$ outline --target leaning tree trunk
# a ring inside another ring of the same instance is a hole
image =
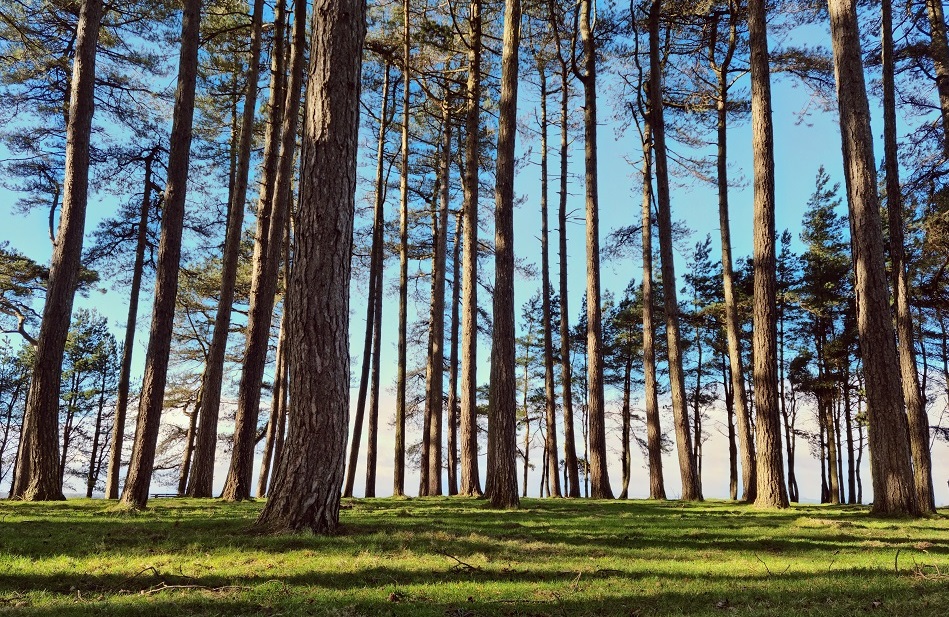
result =
[[[290,352],[290,391],[294,412],[291,416],[285,455],[277,472],[271,496],[257,521],[257,527],[274,531],[308,530],[317,533],[332,533],[337,529],[347,441],[349,408],[349,305],[352,239],[355,200],[362,48],[366,32],[364,0],[315,0],[312,33],[300,181],[300,200],[296,231],[295,261],[290,283],[290,329],[295,339]],[[298,20],[304,13],[305,0],[297,0]]]
[[[236,162],[221,265],[221,285],[212,338],[208,351],[202,383],[201,408],[199,412],[200,427],[191,495],[195,497],[211,497],[214,459],[217,442],[217,429],[226,354],[244,226],[244,220],[257,101],[264,1],[255,0],[251,23],[251,41],[247,72]],[[277,48],[275,39],[275,53],[279,54],[282,50]]]
[[[289,215],[301,87],[304,67],[305,11],[297,4],[294,13],[294,31],[290,63],[290,77],[286,89],[285,114],[280,137],[280,155],[273,192],[272,206],[269,210],[270,220],[258,225],[259,234],[256,239],[243,369],[239,386],[232,456],[222,498],[228,501],[248,499],[251,495],[254,449],[255,445],[263,376],[267,358],[277,284],[285,234],[286,219]],[[296,333],[291,320],[291,332]]]
[[[119,479],[130,388],[131,365],[137,320],[139,299],[144,271],[144,259],[147,246],[147,235],[153,188],[152,173],[154,163],[160,149],[155,145],[144,158],[145,172],[143,187],[143,195],[137,232],[135,259],[133,267],[128,313],[121,360],[112,438],[107,471],[105,498],[114,499],[119,498]]]
[[[673,257],[672,223],[662,95],[662,78],[660,36],[661,0],[653,0],[649,12],[650,80],[650,101],[651,123],[654,136],[655,169],[657,182],[658,222],[660,246],[660,255],[668,348],[668,360],[673,412],[682,487],[681,499],[686,500],[700,500],[701,496],[697,480],[691,433],[689,426],[680,337],[678,308]]]
[[[497,154],[495,228],[495,283],[493,307],[492,371],[493,375],[491,394],[492,400],[489,432],[494,431],[494,466],[491,470],[492,486],[489,492],[492,506],[498,508],[517,508],[519,504],[516,464],[516,406],[514,271],[514,227],[513,223],[516,123],[518,80],[518,53],[520,34],[521,8],[520,0],[506,0],[505,8]]]
[[[754,159],[754,243],[753,360],[757,442],[757,492],[755,504],[761,507],[784,508],[789,506],[783,466],[778,398],[775,220],[774,156],[768,41],[764,0],[750,0],[748,6],[751,55],[753,155]]]
[[[94,99],[96,49],[103,8],[102,0],[84,0],[81,5],[76,34],[68,118],[63,203],[57,241],[54,247],[40,332],[35,350],[34,369],[27,398],[23,421],[20,453],[11,496],[30,501],[64,500],[60,481],[57,456],[59,404],[63,357],[70,324],[73,301],[78,283],[88,197],[89,155]]]
[[[545,66],[538,60],[538,67],[541,90],[540,96],[541,162],[541,192],[540,203],[541,209],[542,297],[545,386],[545,412],[546,432],[544,461],[548,489],[553,496],[562,497],[558,468],[558,448],[557,439],[554,360],[551,329],[553,325],[551,305],[551,295],[548,218],[548,186],[549,182],[548,157],[547,83]]]
[[[843,148],[851,222],[858,329],[866,379],[867,408],[874,498],[873,513],[917,515],[920,510],[915,491],[909,444],[910,438],[904,403],[894,328],[890,313],[875,161],[868,100],[863,69],[855,0],[828,0]]]
[[[944,135],[944,154],[949,159],[949,42],[942,0],[926,0],[926,7],[929,20],[931,37],[930,52],[934,65],[936,78],[936,84],[940,102],[942,124]]]
[[[399,251],[400,259],[398,356],[395,422],[395,437],[393,479],[393,496],[405,496],[405,475],[406,453],[405,431],[406,425],[407,315],[408,291],[408,194],[409,134],[411,79],[410,67],[411,51],[409,0],[404,0],[403,5],[403,115],[401,131],[400,216],[400,238]]]
[[[580,21],[579,26],[584,52],[584,72],[581,80],[584,86],[585,161],[586,209],[587,327],[589,421],[591,496],[597,499],[613,499],[613,493],[609,482],[605,428],[605,400],[603,378],[604,353],[603,348],[600,298],[599,209],[597,169],[596,49],[591,22],[592,0],[582,0],[580,8]]]
[[[144,508],[147,503],[160,425],[174,323],[182,238],[193,124],[200,24],[201,0],[185,0],[183,12],[178,80],[164,203],[152,319],[138,419],[129,470],[120,502],[127,507]]]
[[[886,190],[889,233],[889,250],[902,388],[906,405],[917,502],[921,512],[934,514],[935,506],[928,418],[919,382],[914,345],[913,319],[910,307],[910,288],[904,260],[904,218],[899,173],[896,113],[895,68],[893,32],[892,0],[882,0],[882,48],[884,135]],[[945,69],[946,94],[944,120],[949,144],[949,67]],[[941,2],[929,1],[928,5],[937,5],[941,13]],[[930,19],[936,7],[930,7]]]
[[[478,305],[477,296],[478,240],[479,166],[480,155],[481,35],[482,24],[480,12],[481,0],[473,0],[470,4],[465,156],[463,217],[462,308],[460,411],[461,455],[461,479],[460,494],[470,496],[482,494],[478,460],[477,381],[477,327]]]

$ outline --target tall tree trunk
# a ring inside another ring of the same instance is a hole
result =
[[[310,61],[301,167],[299,215],[297,219],[295,261],[290,284],[290,328],[295,334],[290,363],[290,395],[295,409],[291,418],[286,452],[278,469],[271,495],[257,522],[258,527],[274,531],[308,530],[317,533],[332,533],[337,529],[347,441],[349,406],[349,315],[350,267],[355,200],[362,48],[366,33],[364,0],[315,0],[310,51]],[[297,0],[297,19],[302,22],[306,2]],[[312,447],[318,439],[319,448]]]
[[[381,294],[382,240],[382,229],[377,226],[382,224],[378,215],[383,208],[385,195],[384,186],[384,161],[386,137],[388,125],[389,68],[387,64],[383,80],[382,103],[377,151],[377,160],[375,180],[375,198],[372,241],[370,256],[369,289],[366,310],[366,324],[362,367],[356,407],[356,414],[353,425],[353,436],[349,456],[344,493],[344,497],[352,497],[359,451],[373,351],[375,325],[376,295]]]
[[[642,214],[642,252],[643,270],[642,291],[643,313],[643,348],[645,407],[647,430],[647,446],[649,470],[649,491],[650,499],[665,500],[666,496],[662,466],[662,454],[660,417],[658,403],[658,388],[656,376],[655,332],[654,317],[652,229],[653,225],[652,206],[652,142],[651,127],[648,114],[643,115],[643,191]]]
[[[130,388],[131,366],[137,320],[139,299],[144,271],[144,259],[147,242],[148,224],[154,183],[152,179],[153,166],[160,149],[155,145],[144,158],[145,174],[143,184],[143,195],[137,232],[135,256],[130,292],[129,306],[122,352],[112,439],[108,464],[105,497],[109,499],[117,499],[119,495],[119,479]]]
[[[258,497],[266,497],[272,463],[273,453],[279,422],[285,411],[282,404],[284,398],[283,387],[283,377],[287,353],[286,348],[287,337],[286,328],[287,320],[285,312],[281,317],[277,344],[271,410],[267,425],[256,493]]]
[[[721,358],[723,377],[723,384],[726,412],[726,418],[729,460],[729,499],[738,500],[738,453],[735,422],[734,391],[731,386],[731,376],[726,356],[724,353]]]
[[[179,473],[179,480],[177,490],[177,495],[184,495],[187,487],[187,481],[189,477],[192,463],[198,416],[197,411],[200,404],[200,400],[198,400],[196,406],[189,415],[185,409],[185,412],[189,419],[189,423],[185,440],[185,447],[183,451],[181,467]]]
[[[493,488],[489,491],[492,506],[498,508],[517,508],[519,504],[516,470],[516,409],[514,271],[514,227],[513,223],[516,123],[518,84],[518,53],[520,37],[521,7],[520,0],[505,0],[505,6],[497,154],[495,228],[495,286],[493,302],[492,378],[490,429],[495,434],[494,467],[490,470]]]
[[[104,432],[102,427],[106,395],[105,373],[103,373],[100,385],[99,398],[95,423],[93,433],[93,441],[91,449],[90,460],[87,476],[87,488],[86,497],[91,499],[95,488],[96,481],[101,470],[101,460],[100,443]]]
[[[538,67],[541,90],[540,96],[541,162],[541,260],[543,332],[545,382],[545,418],[546,428],[544,465],[547,467],[546,476],[552,495],[558,497],[562,496],[558,470],[558,456],[554,361],[551,329],[553,325],[551,305],[551,295],[549,246],[548,201],[549,174],[548,167],[548,144],[547,85],[546,68],[542,61],[538,61]]]
[[[674,266],[671,210],[662,95],[662,79],[660,35],[661,0],[652,0],[649,13],[650,97],[651,126],[653,133],[657,185],[660,255],[668,348],[668,360],[673,412],[682,487],[682,500],[701,500],[701,496],[696,473],[691,432],[689,427],[679,328],[679,319]]]
[[[451,313],[451,345],[449,354],[448,419],[447,444],[448,450],[447,458],[448,472],[448,495],[458,495],[458,416],[459,412],[458,403],[458,373],[459,347],[460,281],[460,256],[462,224],[462,214],[460,210],[456,220],[453,247],[453,261]]]
[[[127,507],[144,508],[147,502],[159,432],[174,321],[192,135],[200,26],[201,0],[185,0],[183,13],[177,89],[162,220],[152,318],[138,419],[129,469],[120,502]]]
[[[949,159],[949,38],[947,38],[947,30],[943,4],[942,0],[925,0],[931,35],[930,54],[934,63],[937,91],[939,96],[944,136],[944,154]]]
[[[473,0],[470,4],[465,158],[463,220],[464,233],[462,285],[461,396],[460,400],[461,464],[461,495],[482,495],[478,457],[477,384],[477,326],[478,306],[477,295],[480,132],[481,60],[481,0]]]
[[[266,364],[280,264],[283,253],[286,221],[290,208],[296,138],[304,64],[305,12],[296,4],[294,12],[294,30],[290,62],[290,74],[286,92],[284,121],[281,128],[279,161],[273,192],[272,205],[259,223],[254,255],[243,369],[239,385],[232,455],[226,482],[221,497],[228,501],[248,499],[251,495],[253,463],[263,376]]]
[[[892,11],[892,0],[882,0],[882,13],[883,112],[884,116],[884,158],[886,181],[886,198],[889,232],[889,250],[902,389],[906,407],[917,504],[922,513],[935,513],[935,502],[929,441],[929,422],[919,381],[914,344],[913,319],[909,303],[910,291],[904,260],[904,217],[899,174],[896,115],[895,70]],[[945,66],[942,80],[946,85],[940,92],[944,110],[944,122],[947,138],[947,152],[949,152],[949,66]],[[942,20],[942,2],[928,0],[927,5],[931,20]],[[946,45],[944,21],[941,44]],[[934,44],[938,37],[933,26]]]
[[[251,44],[247,67],[245,88],[233,188],[227,219],[227,227],[221,267],[221,286],[211,343],[209,347],[202,383],[201,408],[199,415],[201,425],[196,456],[192,497],[210,497],[213,483],[214,452],[216,448],[217,430],[226,352],[243,234],[251,153],[256,112],[264,4],[263,0],[255,0],[251,22]],[[277,55],[283,50],[274,47]]]
[[[622,489],[619,499],[628,499],[631,470],[631,454],[630,450],[631,424],[631,410],[630,406],[631,386],[631,379],[632,359],[628,358],[624,368],[623,393],[621,416],[622,414],[621,449],[622,477]]]
[[[605,400],[603,380],[604,354],[603,350],[600,296],[599,237],[599,217],[597,147],[596,48],[591,24],[592,0],[582,0],[580,7],[579,27],[584,57],[584,73],[579,75],[584,86],[585,164],[586,210],[587,322],[588,378],[591,495],[595,499],[613,499],[613,493],[609,482],[605,428]]]
[[[408,291],[408,212],[409,138],[411,75],[410,0],[403,0],[403,116],[401,134],[401,150],[402,154],[400,180],[400,245],[399,318],[397,385],[395,420],[395,444],[393,478],[393,496],[405,496],[405,475],[406,453],[405,431],[406,425],[407,315]]]
[[[909,445],[910,441],[901,383],[895,332],[890,315],[874,153],[868,101],[862,64],[855,0],[828,0],[843,148],[851,221],[858,329],[866,377],[869,436],[874,495],[873,512],[881,514],[919,514],[919,507],[915,492]]]
[[[776,251],[773,122],[771,104],[770,65],[764,0],[750,0],[748,5],[749,43],[751,50],[752,118],[754,169],[754,288],[753,311],[753,360],[757,442],[756,463],[757,483],[756,506],[771,508],[785,508],[789,506],[784,474],[778,399]]]
[[[58,234],[53,253],[42,320],[35,350],[34,368],[26,403],[23,421],[20,453],[11,495],[29,501],[64,500],[60,481],[57,456],[59,400],[63,359],[75,293],[78,284],[88,196],[89,156],[94,99],[96,50],[103,9],[102,0],[84,0],[80,7],[76,33],[66,134],[67,140],[63,188],[64,196]]]

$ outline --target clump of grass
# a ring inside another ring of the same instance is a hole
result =
[[[949,521],[946,515],[920,521],[871,518],[864,507],[797,506],[787,511],[763,511],[722,501],[698,504],[630,501],[526,500],[521,511],[492,512],[481,499],[358,500],[341,512],[342,532],[334,537],[303,535],[263,536],[248,531],[263,503],[228,504],[211,500],[159,500],[144,512],[119,512],[100,501],[81,500],[50,504],[0,503],[0,612],[14,611],[19,615],[390,615],[474,617],[492,615],[719,615],[723,611],[747,615],[852,615],[872,611],[892,615],[943,615],[949,603]]]

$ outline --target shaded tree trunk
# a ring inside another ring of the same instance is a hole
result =
[[[164,200],[161,237],[159,247],[154,302],[142,392],[134,443],[128,473],[120,501],[125,507],[144,508],[147,502],[159,432],[174,321],[191,145],[194,111],[200,25],[201,0],[184,0],[178,79],[168,167],[168,177]]]
[[[901,383],[895,332],[890,314],[874,152],[869,107],[862,64],[855,0],[828,0],[847,189],[851,222],[858,329],[866,379],[868,420],[874,495],[873,513],[918,515],[919,507],[916,499],[909,445],[910,441]]]
[[[21,433],[20,447],[11,496],[29,501],[64,500],[60,481],[57,454],[59,402],[63,357],[71,319],[72,308],[79,277],[88,196],[91,128],[94,109],[94,98],[96,50],[103,7],[101,0],[84,0],[79,8],[79,18],[76,31],[66,134],[66,151],[62,209],[58,234],[53,252],[40,331],[35,349],[34,368],[27,397]]]
[[[448,450],[447,458],[448,470],[448,495],[458,495],[458,423],[459,419],[458,396],[459,327],[460,301],[460,256],[462,224],[462,214],[460,210],[456,220],[453,247],[453,262],[451,313],[451,345],[449,355],[448,420],[447,444]]]
[[[271,411],[267,425],[256,493],[258,497],[266,497],[278,427],[285,411],[283,404],[284,395],[283,391],[284,383],[285,363],[287,354],[286,349],[287,336],[286,331],[287,320],[285,313],[281,318],[277,345]]]
[[[947,30],[943,4],[943,0],[925,0],[931,35],[930,54],[934,63],[937,91],[939,96],[944,136],[944,154],[949,159],[949,38],[947,38]]]
[[[330,534],[337,529],[345,460],[349,409],[349,315],[350,265],[355,198],[362,50],[366,29],[364,0],[316,0],[310,47],[310,60],[301,167],[299,212],[296,224],[295,260],[290,283],[290,329],[296,336],[290,351],[290,391],[294,412],[291,416],[285,455],[281,461],[270,497],[255,526],[272,531],[307,531]],[[305,0],[297,0],[298,21],[305,12]],[[311,447],[317,439],[320,447]]]

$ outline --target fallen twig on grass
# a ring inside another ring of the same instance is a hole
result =
[[[436,552],[441,555],[449,558],[455,561],[457,563],[450,568],[453,570],[459,570],[472,571],[481,570],[480,566],[476,566],[468,563],[461,560],[457,557],[441,550]]]
[[[174,590],[203,590],[218,593],[223,593],[228,591],[241,590],[248,590],[252,588],[244,586],[229,585],[218,587],[212,587],[201,585],[168,585],[163,583],[155,587],[140,591],[140,595],[152,595],[163,591]]]

